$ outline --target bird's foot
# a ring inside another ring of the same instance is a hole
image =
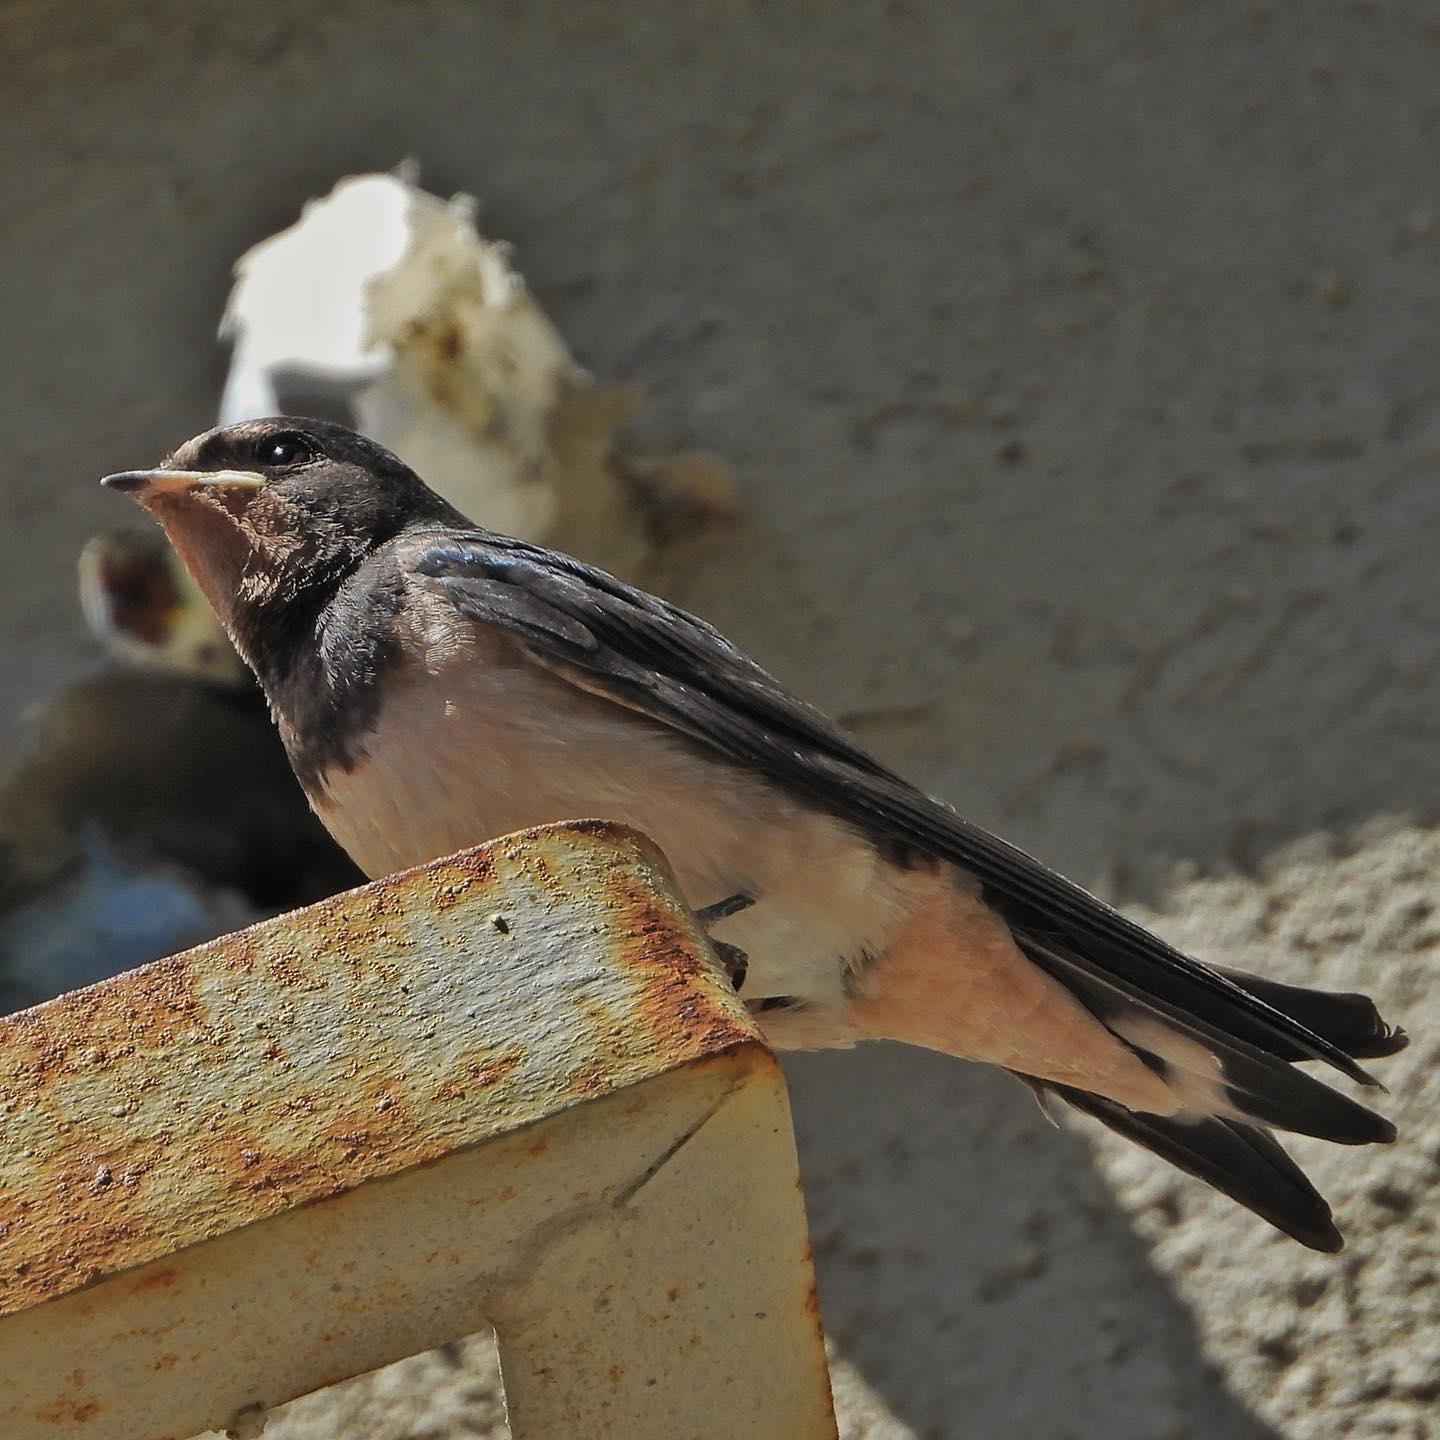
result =
[[[695,911],[695,915],[708,935],[711,926],[722,920],[747,909],[756,902],[753,896],[740,893]],[[748,970],[748,958],[744,951],[733,945],[710,937],[711,944],[722,963],[736,992],[740,991]]]
[[[738,893],[725,899],[695,911],[696,917],[707,931],[713,924],[749,908],[755,904],[755,897],[742,893]]]
[[[734,989],[738,993],[741,989],[748,971],[748,957],[745,952],[730,944],[712,939],[710,942],[725,969]]]

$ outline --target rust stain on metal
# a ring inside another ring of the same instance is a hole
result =
[[[106,1067],[144,1047],[170,1044],[180,1029],[196,1025],[202,1010],[183,957],[172,957],[120,976],[105,986],[91,987],[0,1019],[0,1074],[8,1084],[28,1082],[42,1092],[57,1072]]]
[[[605,1092],[610,1086],[610,1078],[606,1070],[598,1066],[581,1069],[572,1074],[561,1088],[561,1095],[584,1099],[592,1098]]]
[[[636,973],[639,993],[636,1015],[668,1048],[680,1042],[708,1055],[755,1042],[753,1030],[737,1015],[710,1001],[696,982],[700,976],[716,974],[697,949],[705,943],[696,930],[625,873],[614,876],[610,886],[628,942],[615,957]]]
[[[813,1262],[813,1249],[808,1239],[804,1247],[804,1269],[810,1278],[804,1301],[805,1312],[813,1323],[817,1331],[823,1335],[820,1306]]]
[[[149,1290],[173,1288],[178,1281],[178,1270],[173,1267],[163,1267],[149,1271],[135,1280],[130,1288],[137,1292]]]
[[[828,1361],[825,1354],[825,1336],[813,1259],[813,1245],[807,1236],[803,1248],[804,1262],[800,1273],[806,1277],[805,1292],[802,1299],[803,1312],[815,1338],[814,1351],[817,1372],[815,1382],[822,1392],[828,1394],[830,1389],[830,1374]]]
[[[466,1073],[480,1088],[488,1088],[497,1084],[513,1071],[525,1059],[522,1051],[512,1050],[467,1061],[465,1068]]]
[[[587,1100],[629,1083],[640,1047],[675,1064],[757,1043],[742,1011],[723,994],[696,930],[650,887],[659,851],[625,827],[590,822],[513,837],[365,887],[0,1020],[0,1143],[29,1158],[0,1171],[0,1315],[78,1288],[107,1272],[144,1266],[172,1250],[442,1156],[479,1111],[522,1116],[529,1099],[525,1048],[491,1044],[448,1052],[443,1070],[425,1048],[424,1017],[405,999],[430,930],[463,901],[482,918],[496,908],[485,887],[527,876],[542,912],[583,893],[600,926],[590,942],[631,982],[585,1010],[595,1051],[577,1057],[561,1093]],[[485,945],[511,944],[518,938],[477,920]],[[137,1276],[136,1285],[165,1286],[175,1275],[162,1269]],[[319,1013],[332,1029],[318,1034],[305,1016]],[[528,913],[506,900],[512,918]]]
[[[39,1412],[38,1418],[47,1423],[83,1424],[99,1415],[102,1409],[100,1403],[94,1399],[80,1400],[67,1398]]]

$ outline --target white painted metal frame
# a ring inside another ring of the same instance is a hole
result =
[[[494,1323],[515,1440],[619,1436],[634,1440],[830,1440],[835,1432],[784,1082],[648,841],[617,826],[585,823],[525,833],[361,889],[0,1021],[0,1433],[5,1439],[178,1440],[209,1428],[245,1427],[269,1406]]]

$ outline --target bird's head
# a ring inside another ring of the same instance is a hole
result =
[[[244,654],[244,632],[263,617],[276,615],[332,589],[379,547],[418,520],[464,521],[391,452],[342,426],[320,420],[273,417],[210,430],[186,442],[156,469],[123,472],[105,477],[102,484],[130,495],[157,520]]]

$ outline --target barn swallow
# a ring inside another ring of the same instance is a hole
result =
[[[475,526],[382,447],[330,422],[274,417],[210,431],[187,442],[158,468],[105,477],[157,517],[265,690],[292,764],[317,814],[367,875],[380,877],[527,826],[591,816],[626,823],[650,835],[664,851],[691,906],[749,963],[742,994],[774,1047],[816,1048],[887,1038],[998,1066],[1094,1117],[1226,1193],[1302,1243],[1326,1251],[1343,1244],[1326,1203],[1270,1133],[1275,1128],[1353,1145],[1393,1140],[1392,1123],[1291,1063],[1318,1059],[1360,1084],[1377,1084],[1356,1061],[1392,1054],[1406,1043],[1366,996],[1313,991],[1203,965],[894,774],[833,722],[792,695],[700,618],[567,556]]]

